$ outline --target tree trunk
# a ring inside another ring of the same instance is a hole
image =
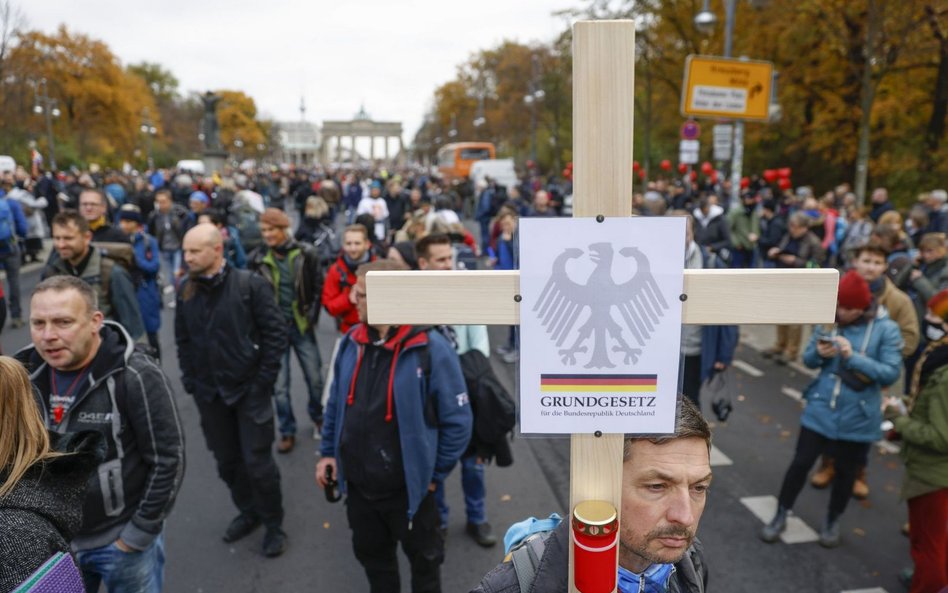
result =
[[[870,118],[875,96],[876,82],[873,78],[873,64],[877,41],[881,25],[881,8],[876,0],[867,0],[867,9],[866,42],[863,54],[864,59],[860,92],[860,106],[861,110],[858,133],[858,144],[855,169],[854,192],[857,197],[857,201],[860,206],[865,204],[870,153]]]
[[[923,160],[925,169],[930,173],[934,168],[934,155],[938,150],[946,129],[946,115],[948,115],[948,36],[941,30],[932,6],[927,6],[926,10],[933,33],[939,44],[939,60],[933,97],[933,107],[932,114],[926,129],[925,144],[927,150]]]

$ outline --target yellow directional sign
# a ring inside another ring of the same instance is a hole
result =
[[[773,68],[773,63],[761,61],[749,61],[709,56],[689,55],[685,65],[681,113],[686,116],[735,119],[768,120]]]

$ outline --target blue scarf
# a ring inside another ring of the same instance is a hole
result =
[[[618,593],[668,593],[671,577],[674,572],[674,564],[653,564],[641,574],[634,573],[622,567],[618,567]],[[642,585],[644,580],[644,588]]]

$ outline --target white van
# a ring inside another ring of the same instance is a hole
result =
[[[199,160],[179,160],[176,166],[176,172],[183,173],[185,172],[194,174],[205,175],[205,166],[203,161]]]
[[[501,185],[508,189],[517,185],[518,181],[515,170],[513,159],[488,159],[476,161],[471,165],[470,176],[470,180],[474,183],[476,188],[479,183],[483,183],[486,177],[489,177]]]

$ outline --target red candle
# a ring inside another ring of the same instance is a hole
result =
[[[572,526],[574,557],[574,582],[577,590],[581,593],[610,593],[616,588],[617,574],[617,547],[619,534],[616,508],[609,502],[592,500],[579,503],[573,511]]]

